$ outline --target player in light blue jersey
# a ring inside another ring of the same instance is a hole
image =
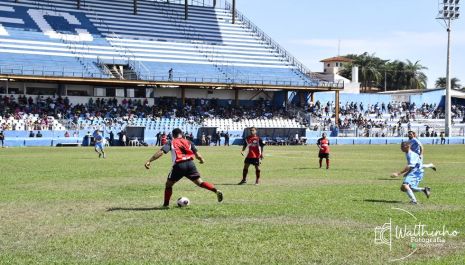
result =
[[[422,161],[423,163],[424,153],[424,148],[420,141],[418,139],[415,132],[411,131],[409,131],[408,134],[409,141],[411,146],[411,150],[420,156],[420,158]],[[428,163],[430,164],[423,164],[423,168],[430,168],[435,171],[436,171],[436,168],[434,164],[432,163]]]
[[[104,139],[100,132],[101,131],[96,130],[93,135],[94,137],[95,147],[95,151],[99,154],[99,158],[101,158],[103,155],[103,158],[105,158],[104,145]]]
[[[431,194],[431,189],[428,187],[423,188],[419,187],[419,183],[423,178],[424,170],[423,172],[422,161],[419,155],[411,150],[411,146],[410,142],[403,142],[401,145],[401,149],[406,155],[407,162],[407,166],[401,171],[397,173],[393,173],[393,178],[404,174],[403,184],[402,182],[401,191],[406,192],[411,201],[412,204],[417,204],[417,200],[413,192],[423,192],[428,199]]]

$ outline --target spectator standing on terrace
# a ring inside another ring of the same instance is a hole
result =
[[[127,144],[127,137],[125,132],[123,130],[122,137],[122,142],[125,147]]]
[[[441,141],[441,145],[444,145],[446,143],[445,134],[446,133],[442,132],[440,134]]]
[[[161,142],[161,134],[159,131],[156,135],[156,141],[155,145],[158,146],[160,146]]]
[[[202,133],[201,140],[201,145],[204,146],[206,145],[206,137],[204,133]]]
[[[29,138],[34,138],[35,136],[34,132],[32,131],[30,131],[29,136]]]
[[[110,131],[109,136],[109,145],[112,146],[113,146],[114,139],[114,135],[113,131]]]
[[[0,140],[2,148],[4,148],[4,144],[5,136],[3,131],[0,131]]]
[[[214,145],[218,146],[221,146],[221,136],[219,132],[217,132],[216,134],[215,141],[216,139],[216,144]]]
[[[43,135],[42,135],[41,131],[38,131],[37,135],[36,133],[36,138],[42,138]]]
[[[225,141],[225,146],[230,146],[230,141],[229,143],[230,139],[230,136],[228,131],[226,131],[225,135],[224,133]]]
[[[173,68],[170,68],[169,72],[168,70],[168,77],[169,81],[173,81]]]

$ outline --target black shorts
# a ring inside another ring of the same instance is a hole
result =
[[[244,162],[244,163],[249,164],[256,165],[254,166],[259,166],[260,164],[260,159],[258,158],[246,158]]]
[[[319,153],[318,157],[321,159],[325,158],[328,159],[329,159],[329,153]]]
[[[188,178],[189,180],[194,181],[200,178],[200,175],[193,161],[185,161],[187,162],[178,163],[174,165],[168,177],[168,180],[176,182],[180,180],[184,177]]]

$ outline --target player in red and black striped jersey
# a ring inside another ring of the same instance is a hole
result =
[[[257,134],[257,128],[253,127],[249,129],[251,134],[244,140],[243,148],[241,153],[244,157],[244,152],[248,147],[248,153],[246,159],[245,157],[243,172],[243,177],[239,185],[247,184],[247,176],[249,167],[251,164],[255,166],[256,172],[256,180],[255,185],[258,185],[260,181],[260,163],[263,158],[263,154],[264,144],[261,138]]]
[[[172,169],[166,181],[163,206],[168,208],[172,194],[172,187],[180,180],[185,177],[192,181],[198,186],[216,193],[218,201],[220,203],[223,199],[223,193],[215,188],[213,184],[206,182],[202,180],[193,160],[197,158],[202,165],[205,162],[194,144],[188,140],[184,139],[181,129],[177,128],[172,131],[173,139],[169,141],[144,164],[146,168],[150,170],[151,162],[158,159],[165,154],[171,151],[173,165]]]
[[[317,145],[319,149],[319,155],[318,153],[319,159],[319,163],[320,169],[322,166],[322,161],[324,157],[326,160],[326,169],[329,169],[330,161],[329,159],[330,147],[329,148],[330,143],[326,136],[326,133],[322,133],[322,138],[318,139],[317,144]]]

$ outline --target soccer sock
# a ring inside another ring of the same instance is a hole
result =
[[[320,169],[322,166],[322,158],[321,160],[320,158],[319,163]]]
[[[217,191],[217,190],[214,186],[214,185],[208,182],[203,182],[200,184],[200,188],[201,187],[205,189],[209,190],[216,193]]]
[[[256,169],[256,183],[258,183],[261,176],[261,170],[260,169]]]
[[[167,188],[165,188],[164,201],[164,206],[169,206],[170,199],[172,195],[172,188],[165,187]]]
[[[244,167],[243,172],[243,179],[241,180],[246,181],[248,172],[248,169],[245,169]]]
[[[415,202],[417,201],[415,196],[412,190],[413,189],[407,189],[406,194],[407,192],[408,197],[412,200],[411,201]]]
[[[430,168],[434,167],[434,164],[430,163],[431,164],[425,164],[424,163],[423,168]]]
[[[326,165],[328,169],[330,165],[330,160],[328,159],[326,159]]]
[[[414,192],[423,192],[424,190],[424,188],[415,187],[411,187],[411,190]]]

